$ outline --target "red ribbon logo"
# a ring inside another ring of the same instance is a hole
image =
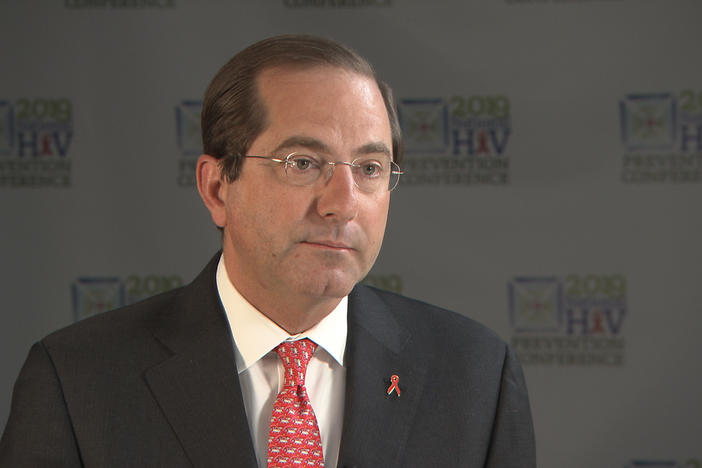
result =
[[[387,391],[387,395],[389,395],[394,391],[396,392],[398,397],[400,396],[401,392],[401,391],[398,385],[399,379],[398,375],[392,375],[390,379],[391,380],[391,384],[389,387]]]

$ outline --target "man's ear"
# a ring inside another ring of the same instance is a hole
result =
[[[207,154],[203,154],[198,159],[196,169],[196,176],[198,191],[204,203],[210,212],[213,222],[218,226],[223,228],[226,224],[226,212],[225,207],[226,195],[228,184],[222,174],[220,169],[219,160]]]

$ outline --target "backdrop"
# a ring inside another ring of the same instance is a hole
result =
[[[193,186],[193,167],[200,151],[199,116],[202,93],[213,75],[232,55],[250,43],[273,34],[303,32],[331,37],[359,49],[395,89],[407,148],[404,179],[392,197],[391,215],[382,254],[366,282],[453,309],[491,326],[518,351],[524,365],[533,407],[540,467],[700,467],[702,458],[702,365],[702,264],[700,203],[702,192],[702,4],[695,0],[213,0],[1,0],[0,7],[0,208],[1,212],[0,425],[6,420],[14,381],[32,343],[61,326],[190,281],[218,247],[218,236]]]

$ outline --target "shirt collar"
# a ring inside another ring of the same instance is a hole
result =
[[[343,362],[347,332],[347,312],[348,296],[344,297],[333,311],[311,328],[299,334],[292,336],[249,303],[238,291],[230,280],[226,269],[222,255],[217,266],[216,279],[218,292],[227,317],[235,344],[237,370],[241,373],[260,359],[282,342],[291,339],[309,338],[331,355],[343,367]]]

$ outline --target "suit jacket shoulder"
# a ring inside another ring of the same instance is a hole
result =
[[[216,290],[215,275],[218,255],[191,284],[126,307],[89,318],[51,334],[33,347],[16,383],[11,412],[0,446],[0,466],[74,466],[97,467],[149,466],[159,467],[228,466],[256,467],[234,359],[231,333]]]
[[[372,287],[358,286],[357,290],[366,292],[360,294],[372,294],[385,304],[388,310],[402,327],[406,328],[415,334],[431,341],[438,341],[437,346],[447,345],[446,339],[455,339],[465,344],[467,336],[470,336],[476,346],[495,346],[499,348],[504,347],[504,342],[496,333],[484,325],[467,316],[422,301]]]

